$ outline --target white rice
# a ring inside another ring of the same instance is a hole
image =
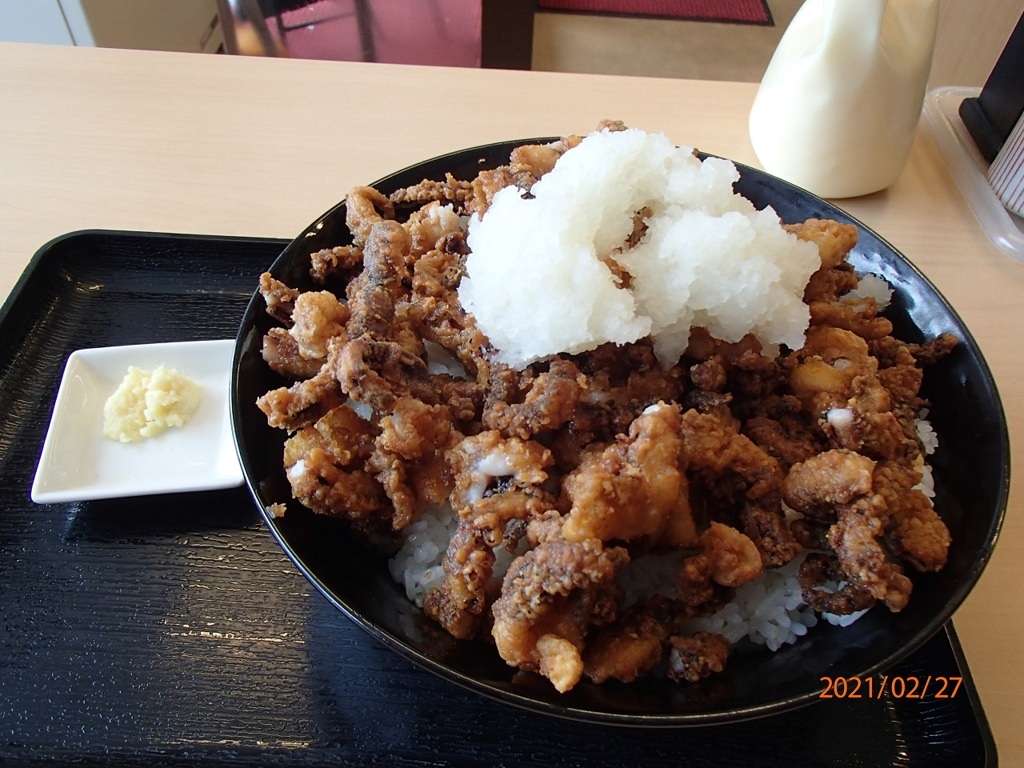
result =
[[[819,621],[815,612],[803,602],[797,575],[803,559],[802,555],[781,568],[766,570],[761,577],[737,589],[734,599],[715,614],[690,621],[683,631],[690,632],[703,631],[721,634],[734,645],[746,640],[760,646],[765,646],[773,652],[788,644],[794,643]]]
[[[938,436],[931,424],[927,419],[928,414],[928,410],[924,409],[919,413],[919,417],[916,421],[916,429],[918,437],[921,441],[924,453],[927,455],[932,455],[938,446]]]
[[[855,622],[871,609],[864,609],[850,614],[839,615],[825,612],[821,612],[820,616],[829,623],[835,626],[843,627],[847,627]]]
[[[422,608],[424,595],[435,587],[440,586],[444,579],[443,561],[448,545],[458,526],[458,518],[448,505],[433,505],[424,510],[420,517],[404,529],[401,547],[388,561],[389,571],[393,579],[404,587],[407,598]],[[502,577],[519,552],[511,552],[499,545],[494,551],[496,558],[493,571],[496,578]]]
[[[424,595],[431,589],[440,585],[444,579],[442,561],[449,542],[457,527],[458,520],[448,505],[432,505],[424,510],[420,517],[409,525],[403,532],[404,536],[400,549],[388,562],[390,572],[393,579],[404,586],[406,597],[422,608]]]
[[[797,576],[802,556],[781,568],[768,570],[759,578],[737,589],[733,600],[715,614],[690,620],[682,628],[683,633],[702,631],[721,634],[734,646],[744,640],[776,651],[784,645],[794,643],[819,621],[814,611],[803,602]],[[644,595],[659,594],[671,597],[684,553],[678,551],[664,555],[646,555],[635,559],[616,579],[625,592],[624,605],[629,605]]]
[[[882,278],[873,274],[868,273],[860,276],[857,288],[848,294],[848,298],[875,298],[880,312],[889,306],[894,292],[891,286]]]

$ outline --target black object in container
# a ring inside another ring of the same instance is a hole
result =
[[[987,161],[992,162],[1024,111],[1024,78],[1020,77],[1024,69],[1024,15],[1022,15],[978,97],[965,99],[960,105],[959,114],[978,148]]]

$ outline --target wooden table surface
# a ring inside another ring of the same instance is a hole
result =
[[[53,237],[82,228],[291,238],[345,195],[349,188],[435,155],[487,142],[591,130],[602,118],[611,118],[744,163],[758,165],[747,135],[747,115],[757,86],[747,84],[544,73],[245,58],[221,56],[0,44],[0,298],[8,295],[34,252]],[[1024,269],[990,243],[951,177],[930,135],[921,127],[905,172],[890,190],[839,204],[885,237],[923,271],[956,308],[980,344],[999,385],[1014,445],[1024,436],[1024,364],[1019,356],[1024,325]],[[1018,725],[1024,674],[1018,642],[1024,635],[1024,604],[1016,588],[1024,572],[1024,527],[1020,482],[1015,480],[1001,540],[983,578],[954,618],[1004,765],[1024,765],[1024,731]],[[1020,454],[1014,457],[1013,477],[1024,477]]]

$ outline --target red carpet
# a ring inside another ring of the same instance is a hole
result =
[[[539,0],[538,7],[543,11],[583,12],[613,15],[724,22],[768,25],[774,23],[765,0]]]

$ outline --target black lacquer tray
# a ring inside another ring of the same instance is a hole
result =
[[[0,312],[0,616],[0,762],[37,764],[264,765],[523,766],[629,765],[676,766],[994,766],[996,748],[951,624],[889,673],[891,679],[964,678],[954,696],[909,698],[909,686],[870,697],[821,700],[791,713],[743,723],[700,728],[643,730],[571,722],[513,708],[439,679],[384,648],[332,607],[293,566],[267,531],[245,489],[58,505],[33,505],[28,494],[64,362],[74,349],[96,346],[233,337],[258,278],[286,241],[87,231],[62,237],[42,248]]]

